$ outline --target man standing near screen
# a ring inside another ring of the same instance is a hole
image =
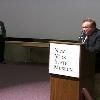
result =
[[[3,22],[1,20],[0,23],[0,63],[5,63],[4,55],[5,45],[6,34],[6,30]]]

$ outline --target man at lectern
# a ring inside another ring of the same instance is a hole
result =
[[[83,19],[82,26],[82,31],[80,36],[79,37],[79,41],[83,44],[84,44],[87,49],[91,52],[94,52],[96,55],[96,62],[95,69],[95,73],[100,73],[100,30],[96,27],[96,23],[93,19],[89,18],[88,18],[84,20]]]

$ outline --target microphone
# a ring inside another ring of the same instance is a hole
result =
[[[85,33],[85,31],[82,31],[79,37],[78,36],[79,41],[83,44],[85,44],[88,38],[88,37]]]
[[[82,40],[84,38],[85,34],[85,32],[83,30],[78,38],[80,40]]]

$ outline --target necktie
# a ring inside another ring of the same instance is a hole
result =
[[[85,44],[88,38],[88,37],[87,35],[84,39],[83,41],[82,39],[82,44]]]

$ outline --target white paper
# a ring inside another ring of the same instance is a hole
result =
[[[76,45],[62,44],[50,43],[50,48],[49,63],[49,73],[63,75],[72,77],[76,77],[79,78],[79,67],[80,51],[80,45]]]

